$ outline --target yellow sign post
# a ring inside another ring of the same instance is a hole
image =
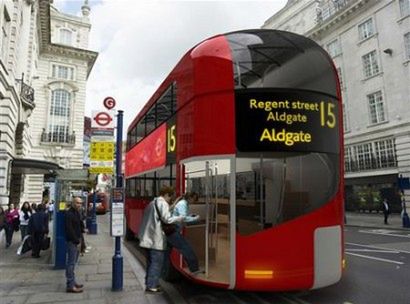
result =
[[[114,157],[114,142],[110,141],[95,141],[91,142],[90,153],[90,160],[93,161],[113,161]]]
[[[89,173],[94,174],[113,174],[113,167],[114,153],[115,147],[113,141],[92,141],[90,149],[90,164]]]

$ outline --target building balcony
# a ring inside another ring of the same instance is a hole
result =
[[[23,103],[23,105],[25,108],[34,109],[35,105],[34,100],[34,89],[30,86],[22,81],[21,82],[21,89],[20,96]]]
[[[71,134],[64,132],[45,132],[43,131],[41,135],[41,141],[42,143],[58,145],[75,145],[75,141],[76,137],[74,132]]]
[[[371,170],[386,169],[396,168],[397,166],[397,159],[394,157],[380,157],[378,158],[369,158],[362,161],[345,161],[345,172],[347,173],[367,171]]]

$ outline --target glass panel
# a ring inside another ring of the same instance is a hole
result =
[[[168,120],[168,118],[172,116],[173,112],[173,90],[171,85],[159,99],[156,104],[157,118],[157,126],[164,122],[164,121]]]
[[[175,169],[171,170],[171,166],[168,166],[163,169],[159,171],[157,171],[156,176],[157,186],[157,190],[161,189],[161,187],[166,186],[171,186],[175,188]],[[173,167],[175,166],[174,164]]]
[[[309,90],[326,93],[336,97],[337,94],[336,79],[328,75],[334,75],[332,64],[329,61],[326,53],[314,42],[306,38],[287,32],[276,31],[276,32],[260,30],[250,30],[246,32],[235,32],[225,35],[230,46],[232,54],[233,68],[235,84],[235,89],[246,88],[274,88],[276,87]]]
[[[260,222],[261,216],[260,193],[260,158],[238,158],[236,161],[236,203],[237,209],[236,213],[237,219],[237,229],[242,234],[251,234],[261,230]]]
[[[187,192],[196,192],[200,195],[197,203],[190,206],[190,212],[199,215],[202,220],[198,223],[188,226],[186,230],[186,237],[193,247],[198,256],[201,267],[204,267],[206,272],[205,276],[207,280],[223,283],[229,283],[230,277],[230,248],[231,244],[230,227],[230,159],[216,160],[190,162],[185,165],[186,178],[185,183]]]
[[[136,138],[136,142],[138,142],[144,138],[146,133],[145,132],[145,125],[144,121],[142,121],[137,124]]]
[[[144,120],[146,124],[146,135],[147,135],[155,129],[156,125],[156,116],[155,107],[154,107],[145,115]]]
[[[287,153],[265,153],[262,158],[256,155],[252,158],[237,158],[236,186],[237,226],[239,232],[243,235],[248,235],[293,219],[320,207],[328,202],[336,193],[338,181],[338,156],[333,154],[316,153],[293,154]]]

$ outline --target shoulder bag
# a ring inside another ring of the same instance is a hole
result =
[[[176,232],[176,225],[174,224],[170,224],[166,223],[162,220],[161,215],[158,208],[157,204],[157,200],[155,198],[154,203],[155,209],[161,223],[161,227],[164,233],[168,236]]]

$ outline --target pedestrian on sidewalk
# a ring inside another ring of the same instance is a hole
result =
[[[384,220],[384,224],[388,225],[388,219],[390,212],[390,208],[388,202],[386,198],[384,198],[383,201],[383,208]]]
[[[19,230],[19,213],[17,209],[14,205],[15,204],[11,203],[5,213],[6,217],[6,248],[10,247],[12,240],[14,232]]]
[[[74,197],[71,204],[70,208],[66,211],[65,220],[65,232],[67,252],[67,260],[65,276],[66,276],[66,292],[73,293],[79,293],[83,292],[83,285],[76,282],[74,270],[79,256],[79,249],[81,241],[82,233],[81,216],[79,211],[82,205],[82,199],[79,197]]]
[[[48,208],[49,220],[50,221],[52,221],[53,217],[54,209],[54,200],[52,200],[49,204]]]
[[[159,279],[163,270],[163,266],[164,258],[167,247],[167,239],[165,234],[162,229],[161,222],[169,224],[182,221],[184,217],[173,217],[170,212],[169,205],[174,194],[174,188],[166,186],[161,188],[159,194],[160,196],[151,201],[144,211],[142,222],[138,235],[140,242],[140,247],[147,249],[146,278],[145,276],[146,291],[154,293],[162,291],[159,285]]]
[[[25,201],[19,212],[20,224],[21,239],[22,241],[27,234],[28,236],[28,230],[30,217],[32,216],[31,206],[30,206],[29,202]]]
[[[6,223],[6,217],[5,212],[2,206],[0,204],[0,240],[1,242],[2,234],[1,235],[2,231],[5,235]],[[3,231],[4,229],[4,233]]]
[[[37,212],[30,217],[29,224],[29,232],[32,238],[32,258],[40,258],[40,253],[44,239],[45,235],[49,234],[48,223],[48,217],[45,211],[45,207],[42,203],[37,206]]]
[[[37,204],[33,202],[31,205],[31,209],[32,213],[35,213],[37,209]]]

